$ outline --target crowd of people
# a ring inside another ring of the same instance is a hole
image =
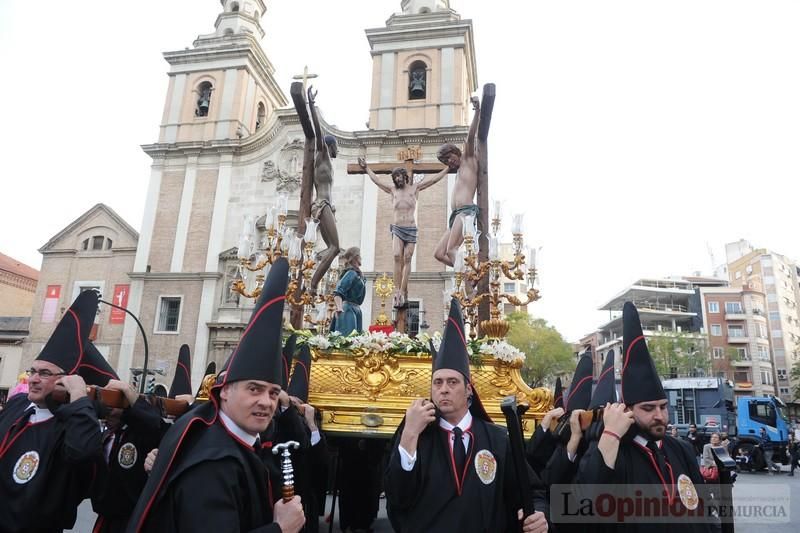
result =
[[[282,320],[289,265],[282,259],[273,264],[248,325],[235,349],[219,371],[206,402],[194,402],[188,347],[182,348],[169,396],[189,409],[179,416],[167,416],[163,400],[140,394],[119,378],[88,338],[99,300],[93,290],[82,293],[68,310],[29,370],[28,393],[12,397],[0,415],[0,473],[3,501],[0,511],[1,531],[60,531],[74,526],[78,504],[88,497],[98,518],[93,531],[272,531],[277,532],[318,531],[328,485],[328,444],[319,412],[308,403],[311,356],[308,346],[283,337]],[[514,461],[514,446],[505,429],[491,421],[471,380],[469,358],[460,306],[453,300],[441,345],[434,353],[430,397],[413,400],[391,442],[353,439],[340,446],[341,461],[369,466],[344,473],[338,485],[342,492],[340,516],[346,531],[368,531],[377,513],[377,497],[385,491],[387,513],[393,529],[400,532],[513,531],[533,532],[582,530],[600,518],[584,514],[577,523],[569,507],[587,494],[555,492],[556,487],[658,487],[672,506],[691,511],[709,495],[696,456],[709,466],[706,450],[691,441],[668,436],[667,400],[645,342],[635,306],[625,304],[621,397],[617,399],[612,352],[593,390],[591,353],[581,357],[567,392],[557,383],[554,409],[547,413],[526,445],[523,464]],[[277,448],[295,440],[293,490],[287,489]],[[124,407],[113,407],[87,394],[89,384],[124,395]],[[635,531],[667,530],[668,525],[632,522],[596,525],[600,529]],[[699,519],[681,521],[691,531],[713,531],[715,523]]]

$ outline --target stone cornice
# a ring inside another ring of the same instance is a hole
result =
[[[255,37],[245,33],[234,39],[228,36],[204,39],[202,46],[187,50],[167,52],[163,54],[166,61],[174,67],[178,66],[197,65],[191,71],[200,71],[207,70],[207,66],[202,64],[221,60],[240,59],[244,60],[240,66],[254,68],[256,77],[264,82],[267,86],[267,93],[273,96],[278,107],[287,106],[289,101],[274,78],[275,68],[269,60]],[[174,69],[169,73],[174,75],[175,71],[186,72],[186,68]]]
[[[192,272],[131,272],[127,275],[133,280],[160,281],[194,281],[212,279],[222,279],[222,273],[216,272],[200,272],[196,273]]]

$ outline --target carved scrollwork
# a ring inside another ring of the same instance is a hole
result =
[[[410,394],[413,390],[408,383],[408,379],[418,374],[419,370],[401,368],[400,363],[396,357],[375,353],[367,353],[354,357],[354,366],[331,368],[332,373],[338,377],[343,385],[342,392],[360,392],[373,401],[383,394],[390,390],[397,390],[404,394]]]

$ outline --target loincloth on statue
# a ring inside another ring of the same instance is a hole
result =
[[[452,229],[456,216],[461,215],[472,215],[478,217],[480,211],[478,206],[474,204],[468,204],[453,210],[449,218],[448,228]]]
[[[398,226],[390,223],[390,233],[398,238],[405,243],[414,244],[417,242],[418,227],[414,226]]]
[[[325,207],[329,207],[331,211],[334,216],[336,211],[334,207],[329,200],[324,199],[320,200],[316,200],[311,204],[311,208],[310,213],[312,218],[319,219]]]

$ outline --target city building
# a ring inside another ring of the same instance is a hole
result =
[[[696,342],[695,350],[702,351],[706,349],[707,343],[700,310],[700,298],[698,292],[690,281],[675,279],[639,279],[598,308],[608,312],[608,321],[601,325],[595,334],[597,339],[595,367],[596,373],[611,348],[620,356],[616,364],[621,365],[623,336],[622,309],[625,302],[630,301],[635,304],[638,310],[644,335],[648,340],[661,336],[681,336],[691,342]]]
[[[30,322],[30,334],[23,346],[22,369],[27,368],[43,347],[59,320],[77,296],[83,291],[93,289],[99,291],[102,298],[123,307],[127,306],[130,296],[130,279],[128,275],[132,269],[139,234],[111,208],[103,204],[97,204],[66,226],[39,249],[43,257]],[[117,366],[121,347],[123,329],[126,319],[126,314],[101,303],[90,337],[92,341],[113,366]]]
[[[762,396],[776,393],[766,313],[766,296],[753,281],[749,287],[700,287],[700,293],[703,304],[702,313],[712,357],[712,369],[714,376],[729,380],[734,383],[734,392],[736,396]]]
[[[265,34],[260,22],[267,12],[264,0],[223,0],[211,34],[200,35],[189,48],[165,53],[169,82],[158,140],[142,148],[152,159],[150,181],[131,280],[130,310],[138,315],[150,335],[150,350],[175,359],[180,344],[188,343],[192,350],[192,382],[198,384],[208,361],[224,362],[239,339],[253,308],[253,299],[241,297],[229,289],[240,268],[237,252],[245,216],[262,217],[283,191],[289,195],[287,227],[297,226],[305,137],[296,112],[276,80],[276,69],[259,43]],[[320,91],[316,102],[332,114],[320,118],[321,127],[338,141],[339,155],[333,162],[333,191],[340,248],[359,246],[367,288],[362,310],[365,327],[376,317],[381,305],[373,295],[374,278],[393,271],[394,259],[388,231],[392,218],[391,199],[361,174],[348,174],[347,165],[364,156],[368,163],[401,164],[408,159],[437,165],[436,152],[445,141],[463,145],[472,115],[470,97],[478,88],[472,21],[462,19],[446,0],[404,0],[383,27],[365,30],[373,65],[371,101],[363,103],[370,116],[366,131],[344,131],[330,125],[335,113],[353,113],[337,107]],[[443,315],[442,292],[453,274],[434,259],[434,249],[447,227],[455,175],[420,193],[417,212],[419,233],[410,276],[408,322],[412,333]],[[126,380],[129,368],[143,365],[136,325],[127,322],[117,369]],[[256,222],[257,238],[264,238],[265,228]],[[320,237],[317,250],[324,246]]]
[[[37,270],[1,253],[0,254],[0,404],[4,403],[9,391],[17,382],[23,351],[22,343],[28,334],[29,326],[39,275]]]
[[[755,248],[747,241],[741,240],[725,245],[731,286],[743,288],[755,288],[762,291],[766,297],[765,313],[772,352],[772,359],[775,373],[774,380],[779,396],[786,402],[791,402],[793,398],[792,389],[799,384],[791,381],[791,371],[793,364],[800,364],[800,316],[797,311],[800,300],[797,263],[778,253],[762,248]]]

